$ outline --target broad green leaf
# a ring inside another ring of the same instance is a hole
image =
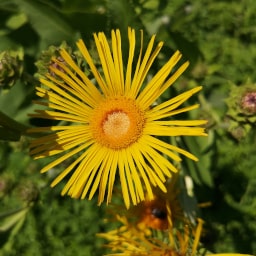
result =
[[[11,130],[7,128],[1,127],[0,125],[0,140],[13,141],[18,141],[20,139],[20,135],[21,135],[19,132]]]
[[[27,16],[30,23],[37,33],[41,38],[41,48],[45,48],[47,46],[51,44],[58,43],[64,40],[72,40],[75,34],[72,28],[63,18],[58,11],[48,6],[37,1],[31,0],[15,0],[16,4],[20,7],[20,10],[24,12]]]
[[[134,27],[138,28],[136,29],[140,29],[142,28],[142,24],[140,21],[138,16],[135,11],[134,7],[130,1],[124,0],[111,0],[107,1],[107,7],[110,15],[114,22],[123,32],[127,33],[127,29],[129,26]]]
[[[213,139],[213,133],[209,133],[209,137],[201,137],[197,138],[193,137],[184,137],[183,139],[185,143],[185,144],[189,150],[188,151],[192,153],[196,156],[197,156],[199,160],[198,162],[194,162],[188,159],[185,159],[186,165],[187,163],[186,173],[188,173],[193,179],[197,184],[204,184],[210,187],[214,186],[213,185],[212,175],[210,171],[211,163],[212,152],[209,147],[211,146],[211,142]]]

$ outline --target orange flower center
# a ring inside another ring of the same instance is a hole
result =
[[[138,222],[143,223],[148,227],[152,227],[151,228],[160,230],[164,230],[168,229],[167,211],[165,203],[165,201],[159,198],[157,198],[151,201],[145,200],[147,201],[142,202],[141,206],[143,207],[141,218]]]
[[[102,145],[112,149],[119,149],[126,148],[138,140],[142,134],[143,129],[145,122],[144,112],[140,109],[136,102],[132,99],[128,99],[124,97],[108,98],[102,102],[94,109],[91,120],[90,124],[92,129],[92,133],[95,140]]]

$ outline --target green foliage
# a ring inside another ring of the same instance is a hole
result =
[[[78,38],[82,37],[90,47],[93,32],[103,31],[110,35],[111,28],[120,28],[123,36],[127,38],[127,26],[135,27],[137,34],[141,28],[146,31],[145,42],[151,34],[157,33],[157,40],[163,40],[165,44],[157,64],[153,66],[152,74],[169,58],[174,50],[179,49],[183,54],[183,58],[190,61],[190,68],[163,97],[172,97],[176,92],[180,92],[199,84],[204,87],[198,99],[201,105],[201,110],[180,118],[208,118],[208,138],[179,138],[176,143],[183,146],[196,155],[200,161],[195,163],[184,159],[181,165],[182,172],[192,177],[194,184],[194,198],[198,203],[211,202],[211,206],[200,210],[201,217],[206,221],[205,232],[202,241],[205,247],[214,252],[256,253],[256,155],[255,113],[245,116],[237,108],[236,97],[250,79],[250,90],[255,90],[256,74],[255,70],[256,48],[256,4],[255,0],[233,1],[197,0],[193,1],[177,0],[168,1],[146,0],[73,0],[0,0],[0,51],[19,51],[21,48],[24,53],[24,66],[18,68],[18,72],[13,76],[13,66],[8,66],[7,82],[14,86],[7,92],[0,89],[0,174],[0,255],[8,256],[21,255],[102,255],[106,250],[101,247],[103,241],[95,238],[95,234],[109,228],[103,222],[105,215],[105,207],[98,207],[95,201],[81,201],[59,196],[61,185],[53,189],[49,189],[49,184],[58,169],[46,175],[38,174],[45,160],[35,161],[29,157],[27,139],[24,135],[25,126],[40,126],[40,120],[31,120],[27,114],[33,112],[34,87],[39,83],[33,76],[37,71],[35,64],[49,47],[59,47],[64,41],[75,49],[75,43]],[[234,85],[238,90],[234,98]],[[123,47],[128,49],[124,38]]]

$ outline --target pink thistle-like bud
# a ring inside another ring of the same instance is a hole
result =
[[[253,114],[254,113],[256,113],[256,91],[251,91],[247,92],[242,96],[241,101],[241,107],[245,110]]]

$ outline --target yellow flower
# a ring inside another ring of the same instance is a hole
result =
[[[171,221],[172,224],[177,221],[185,221],[185,217],[178,197],[179,193],[179,189],[177,188],[177,184],[178,174],[174,174],[166,183],[167,192],[165,193],[158,189],[153,190],[154,195],[154,199],[150,200],[146,199],[146,200],[133,207],[127,212],[127,216],[137,217],[137,223],[143,224],[147,227],[154,229],[161,230],[167,230],[171,223],[167,223]],[[168,216],[170,216],[170,220],[168,220]]]
[[[174,82],[184,71],[188,65],[187,61],[177,69],[175,66],[182,56],[178,50],[154,76],[150,81],[145,81],[149,70],[163,45],[162,41],[154,48],[155,35],[152,38],[143,54],[143,35],[141,31],[141,46],[137,57],[135,49],[135,30],[128,28],[129,48],[127,64],[124,69],[121,45],[120,30],[112,30],[110,46],[104,33],[93,34],[101,66],[98,70],[83,41],[79,40],[77,45],[92,73],[87,76],[79,67],[70,54],[64,49],[59,50],[62,61],[54,59],[55,65],[51,65],[49,74],[40,80],[44,87],[36,87],[37,95],[44,100],[35,102],[49,108],[45,110],[39,109],[32,116],[39,118],[64,121],[62,125],[29,129],[28,132],[47,133],[42,137],[31,142],[31,153],[36,159],[61,154],[58,158],[43,168],[41,172],[46,172],[75,155],[78,157],[58,175],[50,186],[54,186],[68,175],[69,179],[62,191],[62,195],[67,194],[74,198],[92,198],[99,189],[98,201],[100,205],[105,199],[105,195],[107,190],[107,203],[111,202],[112,192],[116,176],[119,175],[125,206],[129,208],[131,201],[134,206],[145,199],[145,191],[153,200],[152,186],[157,186],[166,193],[165,183],[166,177],[170,177],[172,172],[177,172],[176,168],[166,157],[175,161],[182,161],[178,153],[197,161],[196,157],[184,150],[161,140],[157,136],[205,136],[204,128],[198,126],[205,124],[206,120],[170,120],[174,115],[196,109],[198,105],[179,107],[194,94],[201,90],[201,86],[194,88],[157,105],[153,105],[156,101]],[[133,59],[137,61],[136,66]]]
[[[115,201],[111,207],[107,208],[108,216],[116,216],[117,211],[120,216],[125,216],[129,221],[131,225],[144,227],[148,229],[155,230],[161,230],[166,231],[170,225],[174,225],[181,222],[189,222],[185,216],[178,197],[180,191],[177,186],[177,181],[179,177],[178,173],[175,173],[165,184],[167,190],[166,194],[157,188],[153,188],[153,193],[154,197],[151,201],[146,194],[145,200],[127,210],[124,206],[119,204],[120,201]],[[115,191],[116,198],[120,195],[119,191]],[[110,217],[109,220],[114,219]]]
[[[233,253],[218,253],[216,254],[208,254],[205,256],[254,256],[252,255],[247,254]]]
[[[116,219],[123,225],[119,228],[105,233],[96,234],[100,237],[109,241],[106,247],[110,249],[114,253],[107,254],[107,256],[179,256],[253,256],[248,254],[225,253],[215,254],[209,253],[206,249],[202,248],[202,250],[198,249],[203,225],[203,220],[198,218],[198,223],[196,227],[191,227],[185,223],[181,228],[172,227],[172,223],[169,222],[170,226],[169,227],[168,233],[163,233],[162,239],[154,237],[148,228],[144,224],[134,225],[124,216],[122,217],[117,214]],[[170,218],[170,213],[167,214]]]
[[[104,238],[110,242],[105,246],[109,248],[115,253],[106,254],[109,256],[116,256],[118,255],[127,256],[193,256],[198,255],[198,250],[197,252],[200,237],[203,223],[203,221],[199,218],[197,227],[193,230],[187,225],[186,225],[181,229],[170,227],[168,233],[162,233],[168,236],[161,239],[154,237],[145,226],[141,225],[132,225],[126,217],[121,217],[117,215],[117,220],[122,223],[121,227],[115,230],[105,233],[98,234],[98,236]],[[194,239],[192,236],[192,231],[194,231]]]

